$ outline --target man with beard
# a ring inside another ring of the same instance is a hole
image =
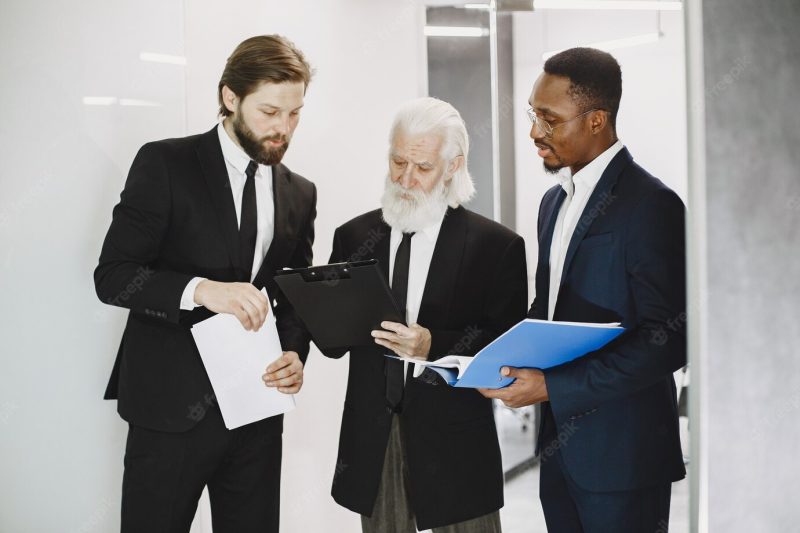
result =
[[[503,504],[503,474],[492,404],[475,390],[450,388],[429,371],[420,375],[397,360],[384,357],[387,352],[431,361],[450,354],[471,356],[525,316],[527,300],[526,265],[523,239],[512,231],[461,206],[475,193],[467,167],[468,137],[461,115],[449,104],[429,97],[408,102],[398,113],[391,130],[389,166],[381,208],[359,216],[335,230],[331,262],[363,260],[364,242],[375,242],[374,253],[409,326],[385,321],[374,334],[375,346],[352,347],[337,462],[332,494],[337,503],[362,515],[362,531],[406,533],[429,529],[439,533],[500,532],[499,510]],[[330,357],[341,357],[345,351],[325,353]]]
[[[232,430],[226,428],[189,328],[192,324],[219,312],[235,315],[245,330],[258,330],[264,322],[270,307],[261,287],[276,301],[274,308],[283,354],[263,375],[266,385],[292,395],[300,389],[310,341],[303,327],[272,279],[275,271],[283,267],[303,267],[311,264],[316,210],[316,186],[280,163],[296,128],[311,72],[302,53],[281,36],[256,36],[241,43],[229,58],[218,86],[221,122],[206,134],[147,143],[136,156],[109,229],[94,276],[97,293],[103,302],[131,309],[105,398],[118,400],[118,412],[129,424],[122,495],[122,532],[188,532],[203,488],[209,487],[214,532],[278,532],[282,434],[283,416],[276,416]]]
[[[616,135],[616,119],[622,91],[621,69],[610,54],[590,48],[574,48],[550,57],[535,84],[529,102],[530,134],[548,172],[557,173],[560,184],[548,190],[541,203],[538,223],[539,255],[536,279],[536,296],[529,316],[536,319],[599,323],[620,322],[628,331],[605,347],[571,362],[543,371],[531,369],[503,369],[515,382],[503,389],[482,391],[487,397],[502,399],[508,406],[517,407],[543,402],[538,446],[541,451],[540,497],[549,531],[560,533],[636,533],[668,530],[671,483],[685,476],[679,437],[675,382],[671,374],[686,364],[684,207],[678,195],[635,163]]]

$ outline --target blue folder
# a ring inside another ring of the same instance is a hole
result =
[[[441,375],[448,384],[456,387],[477,388],[502,388],[513,382],[515,378],[505,377],[500,374],[502,366],[545,369],[568,362],[601,348],[624,332],[624,328],[616,325],[545,321],[533,319],[525,319],[511,328],[475,355],[459,379],[457,368],[444,368],[435,366],[437,361],[432,361],[427,366]]]

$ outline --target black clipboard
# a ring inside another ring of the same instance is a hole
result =
[[[287,269],[276,272],[275,281],[308,329],[315,343],[321,349],[342,349],[375,344],[371,331],[380,328],[381,321],[391,321],[405,324],[405,319],[401,314],[376,259],[364,261],[317,266],[298,269]]]

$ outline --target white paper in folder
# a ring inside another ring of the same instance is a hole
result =
[[[258,332],[246,331],[234,314],[218,314],[194,325],[191,330],[211,383],[226,426],[232,429],[292,410],[295,406],[294,396],[282,393],[275,388],[267,387],[261,379],[267,366],[281,356],[282,352],[273,311],[270,306],[268,317]]]

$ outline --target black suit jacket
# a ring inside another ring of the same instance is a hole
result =
[[[149,143],[142,147],[135,158],[108,231],[94,275],[97,294],[103,302],[131,309],[105,396],[106,400],[118,398],[118,412],[127,422],[162,431],[178,432],[187,430],[200,420],[213,399],[213,391],[189,329],[191,325],[214,314],[201,306],[192,311],[180,311],[180,299],[185,286],[195,275],[222,282],[249,281],[249,275],[239,264],[238,224],[229,179],[216,128],[204,134]],[[276,300],[275,313],[283,350],[296,350],[305,362],[310,341],[298,318],[273,281],[273,273],[281,267],[301,267],[311,265],[316,211],[316,189],[314,184],[279,164],[272,167],[275,215],[274,238],[253,284],[258,288],[266,287],[270,297]],[[276,431],[282,427],[282,418],[275,417]]]
[[[601,492],[630,490],[681,479],[685,475],[679,438],[676,392],[672,373],[686,364],[686,309],[684,205],[676,194],[634,162],[626,148],[611,160],[589,200],[569,243],[553,320],[584,322],[620,322],[628,331],[606,347],[575,361],[544,371],[550,402],[543,405],[543,424],[540,435],[554,434],[547,420],[555,421],[562,444],[557,445],[570,476],[584,489]],[[546,192],[539,211],[539,257],[536,278],[536,298],[528,316],[546,320],[548,307],[550,246],[558,213],[565,195],[559,185]],[[556,452],[551,441],[543,451],[546,456]]]
[[[462,389],[412,378],[409,371],[400,418],[407,456],[410,501],[420,529],[438,527],[481,516],[499,509],[503,503],[503,472],[491,401],[472,389]],[[524,317],[527,303],[526,263],[523,239],[499,224],[459,207],[448,210],[435,245],[417,321],[432,332],[431,360],[449,354],[473,355],[492,340]],[[387,408],[383,348],[377,345],[350,350],[349,375],[341,429],[338,458],[332,493],[338,503],[362,515],[371,515],[381,476],[392,416]],[[382,221],[380,209],[355,218],[335,231],[331,263],[377,258],[387,280],[391,229]],[[329,357],[341,357],[342,353],[329,353]]]

